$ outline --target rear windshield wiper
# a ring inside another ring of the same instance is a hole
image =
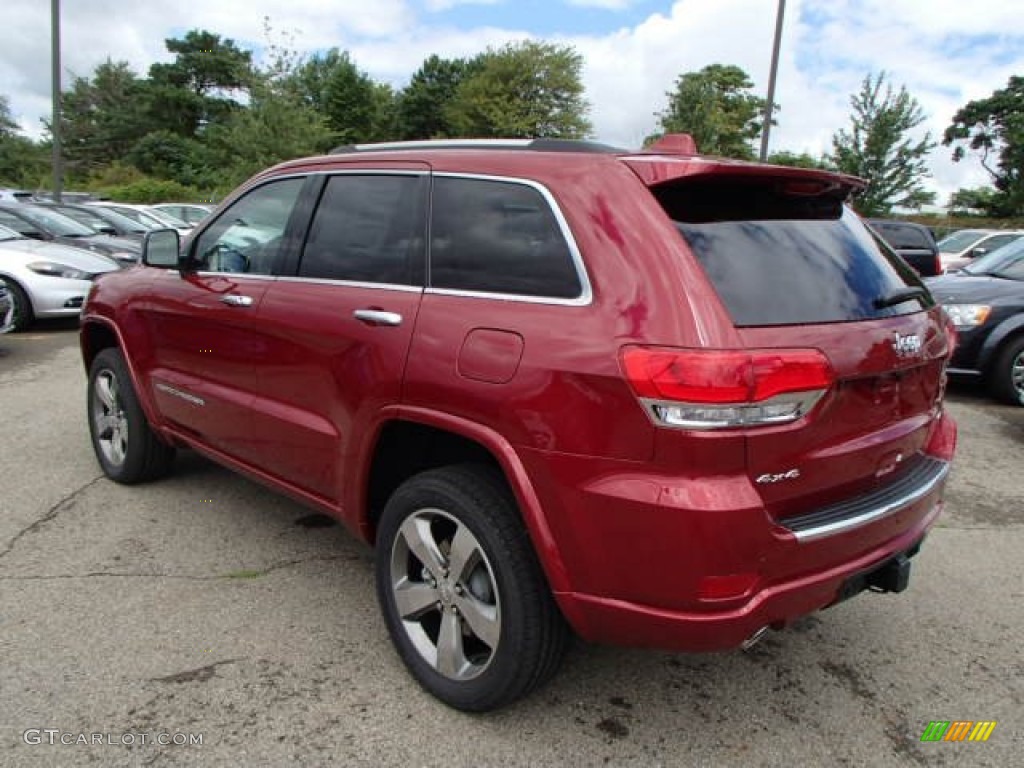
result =
[[[922,298],[926,296],[926,292],[924,288],[920,287],[906,287],[894,291],[888,294],[874,300],[873,305],[876,309],[880,309],[897,305],[916,298]]]

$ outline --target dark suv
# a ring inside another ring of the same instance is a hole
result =
[[[168,470],[175,447],[188,447],[336,517],[376,549],[376,590],[393,643],[416,680],[441,700],[467,711],[496,708],[530,691],[555,671],[571,631],[590,641],[698,651],[749,646],[767,631],[868,589],[899,592],[907,586],[910,559],[939,515],[956,433],[942,401],[950,345],[944,316],[910,268],[879,244],[844,201],[858,180],[828,173],[699,157],[676,135],[640,153],[562,141],[416,143],[362,147],[276,166],[247,182],[183,243],[172,230],[148,234],[142,266],[100,279],[84,307],[80,342],[89,376],[88,419],[98,460],[109,477],[125,484],[151,479]]]
[[[931,232],[926,226],[912,222],[883,219],[869,219],[868,223],[902,258],[922,276],[930,277],[942,274],[943,270],[938,246]]]

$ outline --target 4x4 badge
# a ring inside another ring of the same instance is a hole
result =
[[[896,331],[892,345],[894,350],[898,356],[903,357],[920,354],[922,347],[921,337],[916,334],[902,335]]]

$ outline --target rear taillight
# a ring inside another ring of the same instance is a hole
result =
[[[653,418],[660,425],[690,429],[715,429],[785,423],[797,420],[810,411],[835,380],[828,360],[820,351],[811,349],[761,349],[746,351],[720,350],[694,350],[631,346],[623,349],[621,358],[626,378]]]

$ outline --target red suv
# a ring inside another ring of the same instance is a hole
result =
[[[383,616],[399,655],[422,686],[455,708],[486,711],[523,696],[554,673],[571,632],[589,641],[696,651],[748,646],[765,632],[864,590],[900,592],[907,585],[910,558],[938,516],[957,433],[942,404],[951,341],[943,314],[914,274],[843,203],[858,180],[821,172],[698,157],[686,137],[674,136],[641,153],[563,141],[435,142],[355,147],[274,167],[243,185],[180,245],[175,231],[150,233],[141,265],[99,279],[84,308],[80,343],[89,374],[88,417],[97,458],[110,479],[127,484],[155,478],[168,470],[175,448],[190,448],[335,517],[376,549],[376,583]]]

